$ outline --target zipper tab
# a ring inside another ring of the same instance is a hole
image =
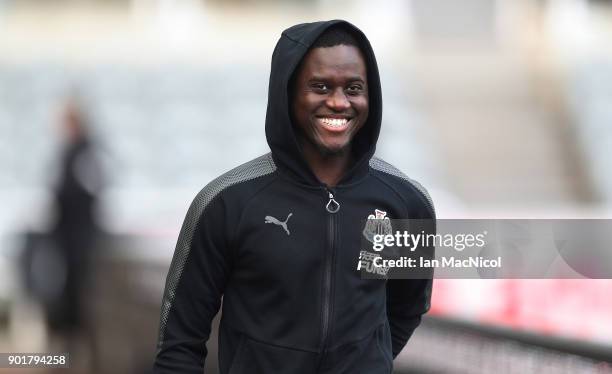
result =
[[[340,208],[340,204],[334,199],[334,195],[328,189],[329,196],[329,200],[327,204],[326,205],[326,209],[328,212],[333,214],[334,213],[338,212]]]

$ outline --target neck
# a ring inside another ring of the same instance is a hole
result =
[[[308,142],[304,142],[302,145],[303,153],[306,160],[316,177],[323,183],[330,187],[333,187],[337,185],[350,166],[352,160],[350,147],[338,153],[330,154],[324,154]]]

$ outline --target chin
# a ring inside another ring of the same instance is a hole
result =
[[[318,148],[320,153],[325,156],[338,156],[343,154],[349,150],[348,144],[336,145],[332,145],[320,144]]]

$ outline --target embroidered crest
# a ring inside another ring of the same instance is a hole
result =
[[[378,234],[383,235],[392,234],[392,227],[390,219],[385,211],[375,209],[375,214],[370,214],[367,219],[363,232],[364,237],[370,242],[374,243],[374,235]]]

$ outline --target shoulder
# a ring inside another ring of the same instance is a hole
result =
[[[190,210],[198,216],[219,196],[225,193],[233,187],[238,187],[245,184],[245,191],[257,189],[247,182],[255,183],[263,177],[271,175],[276,171],[276,166],[270,153],[267,153],[232,169],[216,178],[201,189],[194,199],[191,205]]]
[[[424,205],[429,209],[435,218],[435,210],[433,202],[428,192],[420,183],[415,180],[410,178],[396,167],[389,163],[378,157],[372,157],[369,163],[370,167],[373,171],[373,173],[386,183],[391,185],[392,188],[395,188],[405,193],[416,194],[422,203]]]

